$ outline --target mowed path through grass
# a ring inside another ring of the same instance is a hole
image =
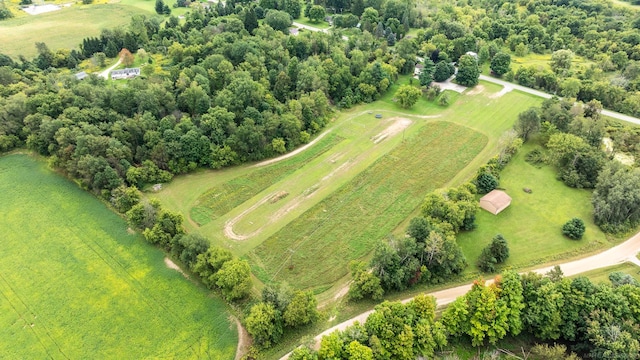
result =
[[[109,359],[144,358],[196,358],[233,359],[236,350],[237,332],[229,323],[226,304],[164,265],[161,251],[145,243],[141,236],[128,233],[126,223],[96,199],[67,180],[49,171],[42,162],[25,155],[15,154],[0,157],[0,227],[3,231],[0,265],[0,340],[0,358],[15,359],[53,358],[58,359],[104,358]]]
[[[313,287],[320,291],[345,274],[349,259],[366,257],[373,251],[371,244],[391,233],[401,236],[409,218],[414,215],[427,192],[437,187],[454,186],[471,179],[477,168],[497,153],[501,135],[511,127],[520,112],[540,103],[540,99],[516,91],[500,94],[501,87],[484,82],[476,89],[455,97],[457,101],[448,108],[439,107],[422,99],[410,110],[400,109],[389,94],[377,102],[340,113],[329,129],[330,133],[317,144],[292,158],[261,168],[247,165],[215,171],[205,171],[178,177],[157,194],[164,204],[192,218],[189,230],[199,232],[211,239],[213,243],[229,248],[241,256],[245,255],[251,259],[254,272],[260,280],[267,282],[285,280],[294,286]],[[455,135],[447,141],[440,139],[431,143],[415,143],[416,139],[432,136],[424,127],[429,123],[442,120],[463,125],[455,128],[484,138],[482,145],[472,149],[458,147],[471,145],[468,139]],[[351,158],[368,152],[366,161],[317,188],[312,185],[345,163],[345,151],[351,151]],[[386,171],[391,175],[406,167],[418,172],[415,178],[396,179],[373,190],[357,190],[367,188],[362,180],[384,178],[377,172]],[[375,144],[373,138],[388,125],[392,117],[409,118],[412,122],[404,131]],[[224,235],[225,224],[245,212],[232,228],[239,234],[249,234],[261,228],[256,235],[240,241],[230,239]],[[314,245],[319,235],[307,239],[308,233],[321,234],[331,229],[342,232],[338,238],[328,239],[335,246]],[[363,204],[374,203],[365,213],[333,213],[344,203]],[[387,224],[373,232],[360,232],[359,228],[367,226],[370,218],[389,218]],[[283,191],[289,194],[276,202],[266,202],[252,209],[259,201]],[[312,195],[290,211],[285,211],[296,197],[305,194]],[[397,163],[382,170],[377,163],[385,155]],[[313,216],[318,219],[333,216],[319,224],[304,223]],[[377,204],[378,197],[383,201],[396,197],[396,205]],[[333,259],[324,263],[316,261],[316,256],[326,256]],[[372,191],[376,192],[374,199],[358,200]],[[279,210],[284,215],[264,226]],[[464,161],[458,162],[459,151],[466,151]],[[335,196],[331,208],[326,208],[326,200]],[[382,120],[373,118],[376,113],[384,115]],[[304,237],[309,244],[299,248]],[[400,193],[392,192],[399,183]],[[397,150],[402,152],[401,157],[392,153]],[[298,231],[304,227],[312,230]]]
[[[346,274],[349,261],[360,258],[371,252],[375,243],[393,231],[421,202],[426,193],[446,183],[480,152],[487,142],[487,138],[476,131],[448,122],[428,122],[416,133],[311,209],[306,212],[257,247],[250,257],[254,266],[254,272],[263,282],[284,281],[296,287],[305,288],[329,286]]]

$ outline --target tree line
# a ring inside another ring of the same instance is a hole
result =
[[[531,108],[520,114],[514,128],[525,141],[533,134],[538,134],[537,140],[543,145],[543,149],[535,149],[526,155],[529,162],[550,164],[556,168],[560,179],[570,187],[594,189],[592,197],[595,223],[607,232],[622,232],[630,230],[640,223],[640,209],[639,202],[640,170],[634,165],[625,165],[614,159],[613,153],[606,153],[602,148],[603,139],[608,131],[620,145],[620,149],[636,153],[635,147],[629,145],[626,139],[634,137],[637,131],[620,126],[610,128],[601,116],[602,105],[595,99],[584,105],[576,105],[569,101],[553,98],[544,101],[540,108]]]
[[[545,275],[530,273],[521,275],[513,271],[506,271],[487,284],[483,279],[476,280],[471,289],[448,306],[440,316],[436,316],[436,301],[432,296],[420,295],[405,304],[398,302],[385,302],[378,305],[363,324],[356,323],[343,331],[337,331],[323,337],[318,351],[303,346],[293,351],[289,359],[414,359],[419,356],[431,359],[450,344],[462,341],[470,343],[475,347],[485,347],[509,336],[528,335],[540,344],[531,348],[531,353],[540,359],[577,359],[576,354],[592,358],[615,358],[640,359],[640,302],[640,284],[627,274],[617,272],[609,274],[610,284],[595,284],[585,277],[565,278],[557,267]]]

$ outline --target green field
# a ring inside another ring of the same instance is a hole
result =
[[[489,244],[494,236],[499,233],[505,237],[509,244],[511,256],[504,265],[519,268],[528,267],[542,263],[575,256],[611,245],[604,233],[594,224],[592,219],[591,192],[587,190],[570,188],[556,178],[556,170],[548,166],[536,167],[524,161],[525,155],[538,145],[527,143],[500,174],[500,185],[512,198],[511,205],[497,216],[481,209],[476,218],[477,229],[459,235],[458,240],[467,258],[472,260],[477,259],[483,247]],[[572,240],[563,236],[561,231],[562,225],[574,216],[584,220],[586,227],[585,235],[580,241]],[[524,192],[522,188],[531,188],[532,194]],[[469,271],[477,270],[474,263]]]
[[[454,104],[444,108],[422,99],[412,109],[402,109],[392,100],[397,85],[410,82],[403,76],[380,101],[340,113],[328,128],[329,133],[316,144],[300,154],[272,165],[257,167],[252,164],[215,171],[205,171],[178,177],[156,194],[166,206],[184,214],[188,221],[189,229],[207,236],[215,243],[251,260],[253,272],[262,282],[285,281],[295,287],[313,288],[319,293],[346,276],[348,260],[369,257],[375,242],[393,233],[401,236],[407,220],[416,213],[422,199],[427,192],[439,187],[453,186],[468,180],[480,166],[496,153],[502,134],[509,129],[520,111],[539,103],[540,99],[515,91],[500,95],[501,87],[485,83],[463,94],[452,95]],[[404,126],[381,140],[380,136],[399,124]],[[382,119],[374,118],[380,112]]]
[[[251,257],[254,261],[254,272],[263,282],[282,281],[304,288],[330,285],[346,274],[349,261],[366,256],[373,248],[375,243],[389,234],[421,203],[424,194],[443,185],[469,163],[486,145],[486,137],[468,128],[446,122],[429,122],[417,133],[383,157],[317,205],[306,212],[257,247]]]
[[[0,226],[3,230],[2,246],[3,250],[0,262],[0,336],[0,358],[12,359],[153,358],[198,358],[231,359],[235,353],[238,333],[230,323],[226,305],[202,288],[185,279],[180,273],[165,266],[163,252],[145,243],[141,236],[129,233],[125,222],[92,196],[64,178],[48,170],[42,162],[21,153],[0,157]]]
[[[52,51],[60,48],[77,49],[85,37],[98,36],[102,29],[112,28],[129,24],[131,16],[138,14],[150,16],[153,14],[134,6],[119,4],[94,4],[96,5],[74,6],[47,13],[31,16],[22,16],[0,22],[0,36],[1,52],[15,58],[19,55],[23,55],[28,58],[32,58],[37,54],[35,44],[37,42],[45,42]]]

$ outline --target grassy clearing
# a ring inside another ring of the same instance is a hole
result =
[[[0,226],[3,230],[3,254],[0,261],[0,338],[11,340],[0,342],[0,358],[140,358],[157,358],[161,357],[230,359],[234,356],[238,335],[227,320],[226,305],[164,265],[162,252],[144,242],[141,236],[129,234],[125,222],[89,194],[78,188],[72,183],[48,170],[43,163],[24,155],[15,155],[0,157]]]
[[[524,66],[533,66],[551,70],[550,62],[551,60],[551,53],[543,54],[532,53],[532,52],[522,57],[518,57],[511,53],[511,70],[515,73],[519,67]],[[572,62],[572,68],[585,67],[591,62],[579,56],[574,55]],[[509,52],[507,48],[505,51]]]
[[[324,21],[314,22],[310,20],[306,17],[302,16],[298,19],[295,19],[294,21],[301,24],[316,28],[323,29],[327,29],[331,27],[328,22]]]
[[[316,145],[299,155],[267,167],[261,167],[245,176],[232,179],[210,189],[199,197],[191,209],[190,216],[198,225],[203,225],[225,214],[278,181],[291,174],[303,165],[329,150],[343,139],[333,134],[329,134]]]
[[[500,185],[512,198],[512,204],[497,216],[483,210],[478,213],[476,222],[478,226],[475,230],[459,235],[458,240],[468,260],[472,263],[468,271],[476,271],[475,262],[482,250],[496,234],[501,233],[508,241],[511,255],[505,265],[517,268],[523,268],[546,262],[567,258],[609,246],[612,244],[594,223],[592,217],[591,192],[587,190],[569,188],[561,181],[557,179],[555,170],[548,166],[538,168],[524,161],[526,153],[535,148],[536,144],[526,144],[501,173]],[[582,240],[576,241],[564,237],[561,232],[562,224],[574,217],[580,218],[585,221],[586,231]],[[532,194],[525,193],[522,189],[526,187],[532,189]]]
[[[488,139],[480,134],[467,128],[444,122],[432,122],[425,125],[420,132],[384,156],[344,186],[260,245],[252,254],[255,273],[264,282],[285,281],[294,286],[304,288],[328,285],[346,274],[348,261],[368,255],[377,240],[387,235],[417,207],[425,193],[444,184],[471,160],[485,145]],[[296,251],[292,256],[289,249]]]
[[[35,44],[37,42],[45,42],[52,51],[62,48],[70,49],[77,48],[85,37],[98,36],[102,29],[116,27],[128,24],[132,16],[137,14],[152,15],[148,11],[132,6],[124,4],[96,4],[92,5],[78,5],[51,12],[33,16],[24,16],[5,20],[0,22],[0,44],[2,44],[2,53],[17,58],[19,54],[31,59],[37,54]]]
[[[617,265],[594,270],[580,274],[574,277],[581,276],[585,276],[589,278],[592,282],[597,283],[602,283],[611,284],[611,283],[608,277],[610,273],[617,272],[622,272],[630,275],[636,279],[636,280],[640,281],[640,267],[634,264],[627,262]]]

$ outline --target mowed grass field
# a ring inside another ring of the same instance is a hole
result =
[[[524,161],[526,153],[535,148],[536,144],[526,144],[500,174],[500,188],[504,189],[512,198],[511,205],[497,216],[480,209],[476,219],[477,229],[461,233],[457,238],[468,260],[474,261],[480,254],[483,248],[488,245],[496,234],[502,234],[508,242],[511,255],[504,265],[518,268],[531,267],[537,264],[567,258],[613,245],[594,223],[592,217],[591,190],[569,188],[556,178],[556,170],[549,166],[536,167]],[[580,240],[572,240],[564,236],[561,229],[564,223],[574,217],[580,218],[585,222],[586,230],[584,237]],[[478,271],[476,264],[472,263],[468,271]],[[524,192],[522,188],[531,188],[532,194]]]
[[[161,251],[145,243],[141,236],[127,232],[127,224],[96,199],[72,183],[47,169],[43,162],[22,154],[0,156],[0,227],[3,231],[0,265],[0,340],[0,358],[7,359],[70,359],[188,358],[233,359],[236,350],[237,330],[228,322],[229,315],[225,304],[165,265]]]
[[[264,282],[286,282],[302,288],[329,286],[347,273],[349,261],[361,258],[370,253],[378,241],[389,234],[418,206],[427,192],[443,185],[472,160],[486,145],[487,137],[468,128],[448,122],[429,122],[416,134],[382,157],[352,180],[258,246],[250,257],[253,261],[255,274]]]
[[[44,42],[53,51],[60,48],[77,49],[85,37],[99,36],[102,29],[109,29],[124,25],[128,25],[132,16],[139,14],[150,16],[155,14],[136,6],[116,3],[116,4],[75,5],[71,7],[64,7],[60,10],[32,16],[22,16],[6,20],[0,21],[0,52],[15,58],[22,55],[29,59],[37,55],[35,42]]]
[[[515,91],[501,95],[501,87],[482,82],[477,88],[452,97],[455,101],[450,107],[441,107],[422,99],[412,109],[401,109],[393,100],[394,87],[379,101],[340,113],[328,128],[329,134],[312,147],[293,157],[265,167],[247,165],[215,171],[204,171],[176,178],[155,195],[168,207],[181,212],[188,218],[190,229],[208,236],[215,244],[229,248],[236,254],[250,259],[256,276],[263,282],[287,281],[291,286],[313,288],[318,292],[330,287],[332,283],[346,275],[348,262],[356,258],[368,259],[376,241],[393,233],[401,237],[408,220],[417,214],[420,203],[427,192],[439,187],[455,186],[471,178],[477,169],[496,153],[502,134],[510,128],[520,112],[539,103],[540,99]],[[412,121],[405,129],[376,144],[374,139],[398,118]],[[234,233],[248,236],[241,240],[234,240],[225,235],[224,229],[232,219]],[[288,195],[276,201],[264,201],[283,191]],[[408,78],[401,78],[396,86],[409,82]],[[376,113],[383,114],[382,120],[373,118]],[[349,162],[356,165],[340,167]]]

